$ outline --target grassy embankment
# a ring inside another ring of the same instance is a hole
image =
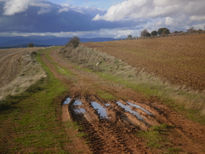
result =
[[[101,77],[105,79],[132,89],[141,94],[149,98],[152,97],[156,97],[163,103],[164,103],[181,114],[185,115],[188,118],[192,120],[200,123],[205,125],[205,98],[204,93],[199,92],[192,90],[187,89],[180,86],[173,85],[160,79],[160,78],[155,75],[146,72],[142,70],[139,70],[114,57],[98,51],[82,46],[75,49],[66,48],[61,51],[68,59],[74,63],[76,63],[81,66],[85,70],[97,73]]]
[[[51,152],[64,153],[64,143],[72,142],[68,135],[65,132],[63,126],[71,127],[74,129],[79,129],[73,122],[68,122],[62,126],[60,119],[61,113],[60,106],[61,100],[56,99],[63,95],[68,89],[67,87],[53,76],[49,69],[43,62],[41,59],[41,55],[47,52],[52,49],[46,49],[39,52],[37,56],[37,61],[40,63],[47,74],[47,78],[42,79],[32,86],[25,92],[17,96],[7,97],[7,99],[2,102],[0,116],[1,125],[0,130],[1,134],[0,151],[3,152],[9,152],[13,153],[18,152]],[[59,68],[58,71],[64,74],[68,74],[68,72],[64,70]]]

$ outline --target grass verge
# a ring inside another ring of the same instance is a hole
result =
[[[48,67],[43,63],[39,53],[37,56],[37,61],[40,63],[47,74],[47,78],[42,79],[37,83],[29,88],[28,90],[21,94],[17,96],[8,97],[5,101],[1,103],[0,119],[1,123],[0,130],[1,134],[0,147],[0,151],[4,153],[14,153],[18,152],[27,153],[31,152],[64,153],[63,146],[63,142],[69,142],[69,139],[61,125],[59,118],[60,114],[58,110],[60,103],[54,101],[57,97],[62,95],[67,89],[60,81],[56,79],[50,71]],[[39,52],[47,52],[48,49]]]
[[[108,92],[101,90],[97,90],[97,95],[102,99],[106,101],[111,101],[116,100],[116,97],[111,94]]]
[[[61,48],[62,47],[53,47],[51,51],[51,49],[49,49],[49,48],[44,51],[46,57],[49,61],[55,68],[58,72],[59,73],[68,77],[72,76],[74,74],[72,72],[67,69],[64,68],[60,66],[52,60],[52,59],[49,54],[52,50],[53,50],[57,50]]]
[[[182,150],[181,149],[173,147],[169,141],[167,137],[168,137],[169,129],[172,128],[165,124],[160,124],[162,125],[156,126],[151,127],[148,131],[139,131],[137,134],[137,136],[142,138],[145,139],[146,142],[148,147],[152,149],[160,149],[167,152],[164,153],[174,154],[178,153]]]

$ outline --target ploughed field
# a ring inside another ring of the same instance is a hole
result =
[[[190,87],[197,90],[204,90],[205,88],[205,52],[205,34],[193,34],[191,35],[175,36],[167,37],[163,37],[151,39],[127,40],[116,41],[108,42],[97,42],[85,43],[84,45],[88,47],[95,48],[100,51],[105,52],[116,57],[137,68],[143,69],[148,72],[159,76],[163,79],[170,81],[171,83],[178,84],[183,86]]]

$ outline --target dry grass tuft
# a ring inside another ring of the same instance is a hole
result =
[[[38,62],[37,62],[35,57],[36,53],[37,52],[33,52],[30,51],[26,52],[22,52],[24,53],[20,56],[16,57],[15,62],[13,62],[13,65],[17,65],[14,68],[19,70],[16,74],[12,74],[12,72],[10,72],[9,76],[13,76],[12,80],[0,87],[0,100],[3,100],[6,96],[11,95],[11,96],[19,94],[26,90],[29,87],[35,83],[42,78],[46,77],[46,75],[44,71]],[[2,76],[4,75],[3,73]],[[4,69],[6,69],[5,67]],[[5,78],[7,78],[6,76]]]

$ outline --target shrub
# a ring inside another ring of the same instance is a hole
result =
[[[29,43],[28,46],[29,47],[34,47],[34,44],[33,43]]]
[[[158,29],[158,33],[160,36],[164,36],[170,34],[170,30],[167,28],[160,28]]]
[[[65,45],[67,46],[74,47],[72,48],[77,48],[78,47],[80,43],[80,39],[78,37],[74,37]]]
[[[134,39],[133,38],[133,36],[132,35],[128,35],[127,39],[130,40]]]
[[[144,29],[141,33],[141,37],[150,37],[151,36],[149,32],[145,29],[145,31]]]
[[[158,34],[158,32],[156,31],[152,31],[151,34],[151,36],[157,36]]]

